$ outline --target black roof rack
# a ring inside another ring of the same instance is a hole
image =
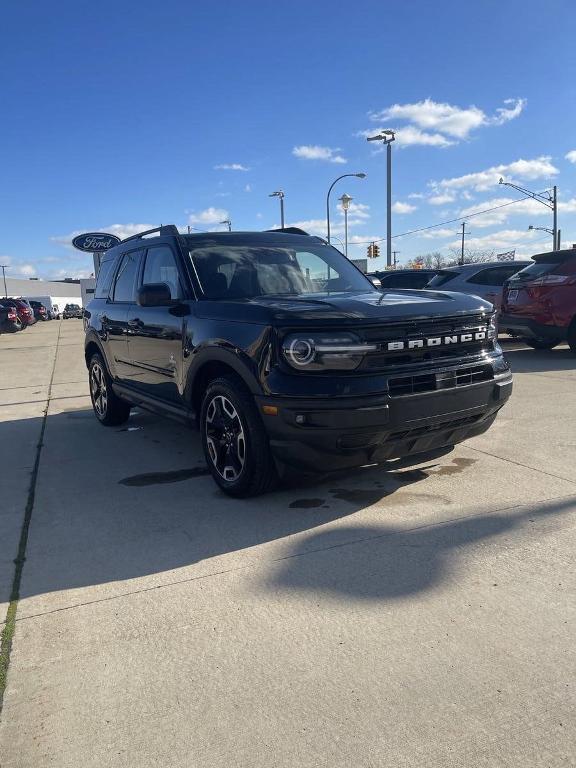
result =
[[[142,238],[147,235],[158,232],[160,236],[166,236],[170,235],[174,236],[178,236],[179,232],[176,226],[172,224],[168,225],[162,225],[158,227],[145,231],[136,234],[126,238],[122,240],[123,243],[132,240]]]
[[[287,227],[283,228],[279,228],[266,230],[268,232],[294,234],[310,236],[308,232],[296,227]]]

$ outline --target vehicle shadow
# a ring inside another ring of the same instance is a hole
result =
[[[329,566],[323,575],[310,562],[292,562],[277,583],[298,588],[328,589],[332,579],[335,590],[363,596],[374,594],[391,597],[427,588],[442,576],[442,564],[452,549],[505,531],[518,523],[515,517],[487,516],[408,534],[387,526],[364,527],[345,524],[345,519],[387,497],[397,506],[424,499],[432,511],[444,508],[451,500],[429,492],[427,481],[430,474],[455,474],[466,471],[475,460],[438,456],[414,469],[405,461],[316,480],[291,478],[278,491],[255,499],[237,500],[228,498],[216,488],[205,466],[197,433],[156,416],[136,411],[125,426],[107,429],[98,424],[83,398],[78,399],[79,408],[47,416],[22,582],[21,598],[106,584],[101,596],[123,593],[129,580],[152,577],[145,585],[165,583],[246,567],[257,559],[275,560],[284,558],[287,544],[295,553],[332,547],[351,539],[380,539],[382,549],[363,576],[346,570],[338,576],[338,566]],[[30,419],[0,423],[0,445],[5,435],[30,428]],[[368,574],[380,560],[385,570],[372,584]],[[0,535],[0,561],[9,562],[17,553],[5,551]],[[13,506],[12,514],[24,516],[25,499],[20,497],[21,511]],[[359,549],[348,546],[343,560],[348,561]],[[31,469],[35,458],[31,450],[27,469]],[[76,601],[80,597],[68,595],[60,601]],[[59,405],[70,409],[69,400]]]
[[[576,369],[576,357],[567,345],[561,345],[551,350],[535,350],[526,346],[520,342],[510,340],[502,344],[504,354],[514,372],[521,373],[533,373],[559,371],[572,371]]]
[[[390,600],[399,599],[427,590],[448,579],[456,568],[458,556],[464,548],[495,537],[505,535],[522,526],[538,525],[541,518],[561,515],[576,512],[576,497],[559,501],[547,502],[520,512],[516,508],[507,513],[481,514],[438,524],[405,529],[391,526],[341,526],[337,530],[314,533],[307,537],[286,556],[274,577],[265,586],[272,591],[290,590],[348,596],[358,600]],[[300,555],[313,551],[318,555],[313,558],[304,558]]]

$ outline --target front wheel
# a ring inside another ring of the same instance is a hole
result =
[[[255,496],[270,490],[277,482],[277,473],[271,454],[267,435],[253,398],[240,380],[225,377],[214,380],[208,387],[202,403],[200,423],[205,458],[213,478],[219,487],[230,496],[239,497]]]
[[[106,426],[116,426],[122,424],[129,418],[131,406],[116,395],[112,388],[112,382],[103,359],[100,354],[95,353],[92,357],[89,364],[89,376],[90,394],[94,412],[100,423]]]
[[[559,339],[529,338],[524,338],[523,340],[526,344],[534,349],[539,350],[550,350],[557,346],[562,341]]]

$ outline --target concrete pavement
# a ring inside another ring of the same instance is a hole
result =
[[[0,519],[0,600],[7,601],[36,448],[46,415],[12,654],[0,726],[0,764],[5,768],[249,766],[440,766],[576,766],[575,619],[573,554],[576,541],[576,360],[565,347],[542,353],[510,344],[510,359],[517,374],[514,395],[491,430],[443,457],[412,466],[397,464],[285,488],[256,500],[238,501],[223,497],[206,474],[197,434],[144,412],[136,412],[125,427],[105,429],[97,423],[90,410],[79,321],[40,323],[17,336],[0,335],[0,446],[15,444],[3,473]]]

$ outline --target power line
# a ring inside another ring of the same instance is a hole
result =
[[[391,236],[394,238],[398,238],[443,226],[456,222],[466,220],[473,217],[494,211],[498,209],[524,201],[527,198],[523,197],[518,199],[489,208],[470,214],[435,224]],[[381,242],[387,239],[384,237],[379,239],[356,242],[353,244],[358,245],[368,244],[374,242]]]

